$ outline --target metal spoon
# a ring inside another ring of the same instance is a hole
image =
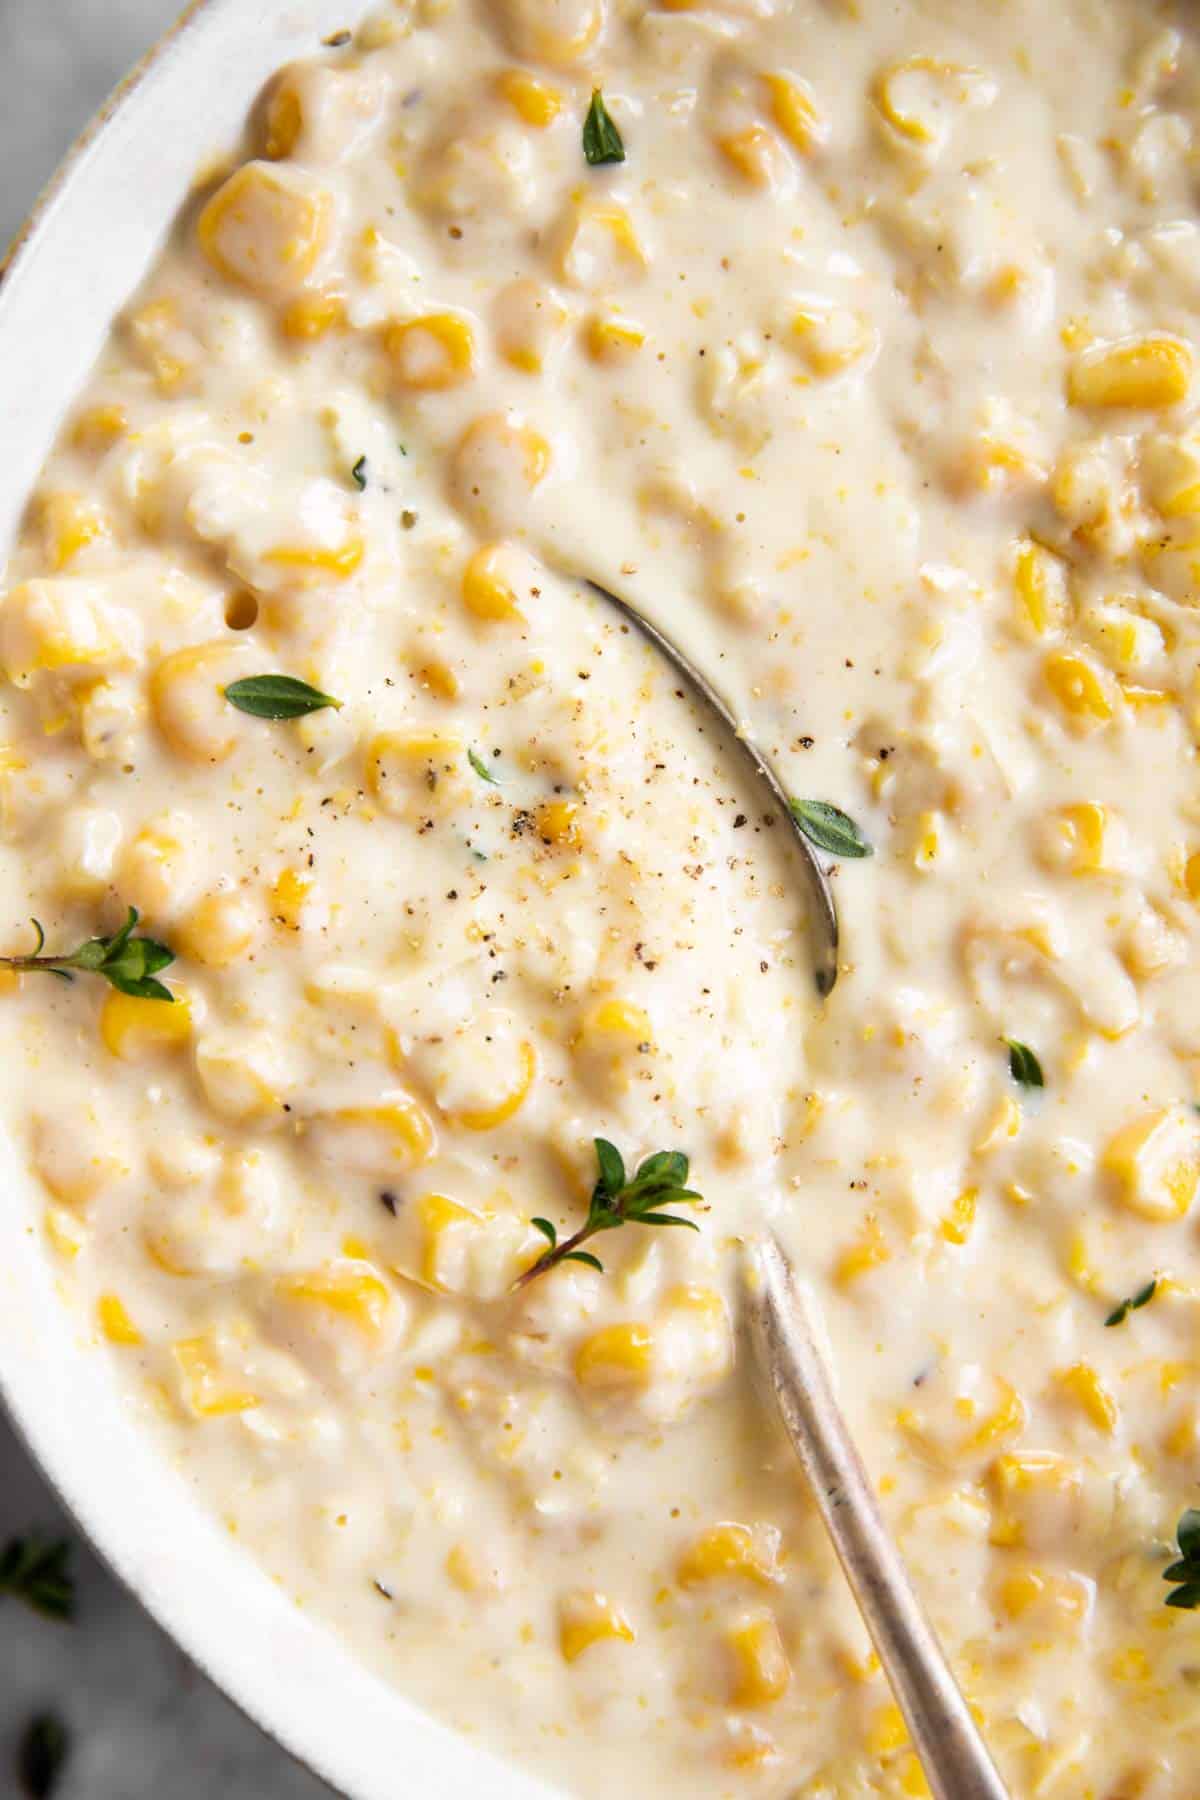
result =
[[[600,584],[589,580],[586,584],[610,604],[660,651],[712,713],[720,720],[759,779],[766,785],[800,852],[809,898],[808,921],[815,983],[820,996],[827,996],[835,986],[838,970],[838,922],[832,895],[816,854],[792,813],[787,792],[769,761],[740,728],[733,712],[708,680],[661,630],[625,601]]]
[[[774,1235],[765,1235],[750,1246],[747,1286],[751,1331],[760,1366],[771,1382],[787,1430],[904,1719],[935,1800],[1008,1800],[1008,1795],[937,1640],[920,1607],[901,1558],[882,1521],[868,1477],[835,1398],[817,1329],[815,1304],[805,1286],[796,1281],[786,1256]]]

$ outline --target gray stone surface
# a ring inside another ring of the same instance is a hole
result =
[[[72,1734],[72,1754],[55,1800],[329,1800],[329,1790],[298,1768],[201,1677],[81,1545],[75,1554],[79,1593],[77,1623],[68,1626],[43,1621],[10,1599],[0,1598],[0,1797],[17,1799],[14,1750],[28,1716],[49,1707],[61,1714]],[[178,0],[0,0],[0,246],[7,244],[67,146],[113,85],[178,11]],[[0,1418],[0,1545],[19,1530],[71,1531],[51,1494]]]

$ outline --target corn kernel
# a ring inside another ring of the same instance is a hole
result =
[[[333,228],[333,197],[302,171],[265,162],[250,162],[241,166],[207,202],[196,225],[200,247],[220,274],[266,296],[290,297],[312,276]]]
[[[873,1715],[868,1725],[865,1742],[868,1753],[877,1758],[888,1757],[909,1743],[909,1734],[899,1707],[894,1703],[890,1702],[881,1706]]]
[[[366,1333],[377,1335],[385,1320],[390,1302],[390,1290],[378,1276],[364,1269],[329,1266],[301,1274],[277,1278],[274,1291],[284,1300],[294,1304],[322,1310],[348,1319]]]
[[[682,1587],[689,1588],[723,1580],[746,1580],[759,1585],[771,1585],[779,1579],[773,1542],[767,1547],[757,1541],[750,1529],[738,1523],[724,1523],[710,1529],[693,1542],[680,1559],[677,1570],[677,1580]]]
[[[518,1049],[518,1067],[514,1086],[507,1095],[493,1106],[470,1109],[458,1109],[451,1115],[455,1123],[466,1129],[479,1132],[493,1129],[511,1119],[524,1103],[532,1087],[537,1071],[537,1058],[532,1044],[523,1040]]]
[[[257,934],[258,914],[250,898],[238,889],[221,889],[207,894],[191,908],[174,933],[174,940],[182,954],[192,960],[213,968],[227,968],[249,949]]]
[[[181,1048],[190,1037],[192,1028],[191,1008],[186,996],[176,992],[172,1002],[143,998],[111,990],[101,1010],[99,1026],[102,1041],[113,1056],[125,1061],[136,1062],[161,1053]]]
[[[791,1668],[774,1615],[766,1608],[743,1615],[725,1634],[733,1665],[732,1699],[735,1705],[752,1709],[764,1707],[778,1700],[788,1689],[791,1679]]]
[[[426,391],[440,390],[465,382],[476,370],[475,338],[468,321],[459,315],[444,313],[427,315],[392,325],[386,331],[384,341],[398,380],[406,387]]]
[[[311,878],[292,868],[285,868],[276,879],[271,889],[270,910],[273,921],[285,929],[298,932],[303,928],[305,912],[315,885]]]
[[[618,999],[609,999],[599,1003],[586,1014],[580,1029],[580,1035],[586,1039],[607,1038],[623,1038],[641,1043],[653,1041],[653,1027],[649,1016],[644,1009],[634,1003]]]
[[[969,1439],[965,1448],[972,1453],[988,1447],[1004,1436],[1022,1431],[1027,1423],[1027,1409],[1020,1395],[1013,1386],[1002,1377],[996,1376],[996,1382],[1002,1393],[1002,1399],[995,1411],[978,1428]]]
[[[65,1206],[47,1205],[44,1216],[44,1226],[50,1245],[58,1255],[66,1260],[74,1260],[88,1241],[89,1229],[82,1218]]]
[[[1096,1428],[1107,1435],[1112,1435],[1118,1420],[1118,1412],[1116,1402],[1091,1365],[1081,1362],[1059,1372],[1056,1378],[1061,1389],[1083,1412]]]
[[[379,1105],[346,1107],[317,1116],[310,1128],[319,1153],[328,1160],[362,1172],[406,1172],[428,1161],[437,1146],[433,1123],[418,1102],[409,1095],[397,1094]]]
[[[506,547],[502,544],[486,545],[474,554],[466,566],[462,580],[462,594],[464,605],[475,617],[488,621],[511,620],[523,621],[524,617],[517,604],[515,590],[503,572]]]
[[[737,174],[754,185],[764,186],[770,183],[775,146],[769,132],[762,125],[752,124],[734,132],[721,135],[716,140],[718,149]]]
[[[96,451],[106,448],[127,432],[129,423],[127,410],[117,402],[87,407],[77,415],[72,428],[72,442],[80,449]]]
[[[195,1416],[207,1418],[231,1415],[254,1409],[261,1404],[259,1396],[252,1392],[231,1386],[223,1379],[219,1354],[208,1336],[199,1336],[176,1342],[172,1347],[172,1353],[184,1385],[186,1401]]]
[[[597,1642],[608,1640],[632,1643],[636,1641],[636,1634],[624,1613],[602,1593],[578,1589],[564,1593],[559,1602],[559,1640],[562,1656],[567,1663],[573,1663]]]
[[[143,1344],[143,1336],[131,1319],[121,1299],[115,1293],[102,1294],[97,1303],[97,1319],[100,1330],[109,1341],[117,1345],[134,1347]]]
[[[1179,1108],[1163,1108],[1144,1114],[1124,1126],[1107,1142],[1100,1164],[1113,1178],[1118,1198],[1125,1207],[1152,1221],[1163,1222],[1182,1217],[1191,1207],[1200,1174],[1196,1126]]]
[[[597,314],[588,319],[585,330],[585,347],[590,357],[598,363],[609,363],[621,360],[644,345],[646,341],[646,331],[641,325],[618,314]]]
[[[328,576],[338,580],[348,579],[361,565],[365,552],[365,544],[361,537],[350,536],[341,545],[332,547],[281,544],[265,552],[264,560],[273,565],[317,578]]]
[[[768,94],[773,122],[793,148],[803,155],[810,155],[828,136],[828,127],[818,108],[810,87],[806,82],[785,74],[767,74],[762,78]]]
[[[949,1242],[963,1246],[968,1240],[975,1225],[979,1194],[978,1188],[971,1187],[963,1190],[956,1198],[941,1225],[942,1236]]]
[[[340,327],[345,323],[346,313],[344,298],[336,293],[315,292],[299,296],[284,308],[280,316],[280,329],[287,338],[304,341],[317,340],[336,327]]]
[[[1067,856],[1067,865],[1072,873],[1079,876],[1101,872],[1105,867],[1105,844],[1110,822],[1109,809],[1098,803],[1088,802],[1060,808],[1056,817],[1062,833]]]
[[[107,541],[111,536],[111,526],[104,509],[95,501],[79,494],[59,492],[47,496],[42,504],[42,529],[48,558],[53,569],[57,571],[69,566],[84,549],[91,545]]]
[[[974,1155],[989,1156],[1017,1136],[1021,1126],[1022,1118],[1020,1106],[1011,1095],[1005,1095],[1001,1099],[979,1138],[972,1147]]]
[[[1166,334],[1149,334],[1095,347],[1084,352],[1071,366],[1066,387],[1071,404],[1089,408],[1159,410],[1176,405],[1187,397],[1192,378],[1193,352],[1185,341]]]
[[[834,1279],[838,1286],[845,1288],[850,1286],[863,1275],[890,1260],[891,1251],[885,1240],[878,1220],[872,1215],[867,1220],[858,1240],[841,1253],[834,1267]]]
[[[1062,560],[1033,540],[1025,540],[1019,545],[1013,573],[1017,604],[1017,624],[1026,636],[1041,637],[1059,633],[1069,620],[1071,607],[1066,567]]]
[[[535,818],[536,832],[544,844],[576,850],[582,848],[583,838],[578,817],[580,809],[575,802],[556,800],[542,804],[538,809]]]
[[[652,1334],[647,1326],[635,1322],[605,1327],[587,1337],[578,1349],[575,1360],[575,1377],[582,1387],[605,1390],[647,1386],[651,1378],[654,1344]]]
[[[304,124],[302,103],[294,78],[286,72],[278,81],[267,105],[265,121],[266,131],[264,154],[270,160],[280,160],[291,155],[297,144]]]
[[[501,72],[496,81],[497,92],[522,120],[536,129],[545,129],[558,117],[562,106],[562,95],[558,90],[522,69],[510,69]]]
[[[1046,657],[1042,673],[1049,689],[1073,725],[1084,730],[1094,729],[1112,720],[1117,697],[1109,676],[1081,656],[1066,652],[1055,652]]]

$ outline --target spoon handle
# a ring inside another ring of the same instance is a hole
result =
[[[814,1329],[813,1305],[774,1238],[763,1238],[753,1246],[750,1309],[756,1351],[773,1387],[787,1432],[797,1453],[936,1800],[1009,1800],[1006,1790],[914,1592],[900,1556],[883,1523],[867,1475],[833,1393],[824,1353]]]

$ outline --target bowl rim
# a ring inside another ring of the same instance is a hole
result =
[[[330,1627],[315,1625],[187,1489],[182,1476],[121,1399],[81,1320],[63,1303],[42,1241],[40,1197],[16,1142],[0,1121],[0,1403],[28,1455],[90,1546],[149,1615],[240,1710],[313,1774],[353,1800],[393,1800],[398,1782],[432,1800],[559,1800],[561,1794],[432,1718],[357,1659]],[[185,200],[211,133],[225,152],[242,137],[248,112],[269,73],[368,9],[360,0],[191,0],[177,21],[157,39],[75,140],[0,260],[0,454],[21,474],[0,493],[0,578],[30,487],[119,310],[158,254]],[[106,194],[127,209],[111,265],[102,238]],[[187,131],[173,132],[176,120],[192,103]],[[143,206],[138,181],[152,194]],[[229,80],[230,57],[241,73]]]

